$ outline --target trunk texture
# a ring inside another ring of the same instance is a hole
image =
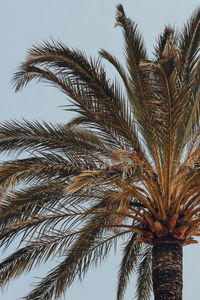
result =
[[[171,241],[157,241],[153,247],[152,258],[152,267],[153,287],[155,300],[182,300],[182,290],[183,286],[182,269],[182,246],[175,242]]]

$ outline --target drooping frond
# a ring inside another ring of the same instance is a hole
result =
[[[67,161],[62,159],[59,155],[51,155],[49,154],[44,157],[35,157],[13,161],[10,161],[2,164],[0,168],[0,185],[3,189],[7,189],[9,186],[13,187],[18,184],[22,182],[26,183],[37,182],[44,182],[49,180],[53,181],[58,179],[61,180],[66,180],[68,177],[77,175],[80,173],[81,169],[72,164],[68,163]]]
[[[77,275],[80,279],[84,276],[91,264],[96,264],[106,258],[108,254],[114,238],[116,238],[116,234],[111,235],[110,237],[104,238],[102,236],[104,229],[98,226],[99,225],[107,224],[106,223],[107,218],[98,217],[100,218],[92,218],[86,226],[81,234],[77,238],[77,239],[69,251],[69,253],[65,260],[54,269],[45,279],[41,281],[33,291],[26,297],[23,299],[46,299],[49,297],[57,299],[65,292],[66,287],[70,286],[74,280]],[[92,225],[97,225],[92,229],[88,232],[83,232],[87,227]]]
[[[127,75],[126,71],[121,63],[111,54],[105,50],[104,49],[100,49],[102,50],[98,53],[102,56],[101,57],[105,59],[113,65],[118,72],[123,82],[129,96],[131,97],[131,88],[129,79]]]
[[[63,182],[56,181],[56,182],[53,181],[48,183],[36,185],[32,187],[28,187],[23,190],[17,191],[17,190],[9,192],[5,197],[2,202],[0,208],[0,223],[2,227],[8,224],[16,222],[20,220],[26,220],[29,216],[30,213],[34,215],[38,213],[44,207],[50,207],[55,205],[59,200],[63,198],[65,194],[64,191],[65,186],[63,186]]]
[[[17,91],[34,78],[47,81],[51,81],[52,83],[61,87],[78,107],[78,112],[88,117],[88,121],[97,124],[97,129],[101,130],[115,136],[118,135],[124,139],[123,143],[127,144],[128,140],[132,145],[139,150],[139,143],[137,135],[132,125],[132,121],[126,113],[127,109],[125,104],[124,97],[117,84],[110,84],[105,72],[99,61],[87,60],[84,54],[79,51],[71,50],[62,44],[53,42],[51,44],[46,41],[43,45],[35,47],[29,50],[29,54],[26,62],[22,64],[21,69],[13,78]],[[119,127],[119,121],[121,125]]]
[[[136,296],[138,300],[149,300],[151,295],[152,289],[152,268],[151,263],[152,253],[152,248],[149,246],[147,246],[142,252],[141,250],[140,261],[138,262],[137,269],[137,282],[136,286],[137,288],[136,292]]]
[[[126,289],[126,287],[132,273],[134,272],[141,249],[141,244],[137,243],[136,239],[138,235],[134,233],[129,241],[125,246],[124,248],[122,261],[120,265],[120,268],[118,276],[117,298],[117,300],[122,300]]]
[[[83,148],[86,151],[98,151],[98,146],[101,153],[104,148],[106,152],[106,141],[105,145],[95,134],[90,131],[79,128],[68,128],[64,125],[54,125],[48,124],[44,122],[42,124],[36,121],[32,122],[26,121],[22,122],[12,121],[9,122],[4,122],[0,127],[0,152],[6,152],[11,153],[14,151],[29,151],[34,149],[36,151],[48,151],[64,153],[65,155],[69,155],[69,162],[71,158],[70,154],[76,151],[76,155],[79,153],[83,154]]]

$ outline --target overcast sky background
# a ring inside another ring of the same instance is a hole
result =
[[[116,6],[120,2],[113,0],[76,0],[72,1],[64,0],[0,0],[1,65],[0,72],[1,81],[0,96],[1,105],[0,114],[0,120],[15,119],[42,120],[54,122],[66,122],[70,120],[71,114],[62,110],[59,106],[67,104],[65,96],[55,89],[41,84],[30,83],[22,92],[15,94],[11,84],[11,78],[13,73],[24,59],[26,54],[26,50],[34,44],[53,38],[61,41],[67,45],[85,51],[88,55],[97,56],[98,49],[103,48],[111,52],[121,60],[123,59],[123,46],[120,28],[114,28]],[[158,0],[141,0],[137,1],[131,0],[121,0],[127,15],[137,22],[146,42],[150,58],[155,40],[164,27],[170,23],[180,28],[199,4],[199,0],[170,0],[166,1]],[[75,282],[63,298],[71,300],[114,300],[117,280],[117,267],[120,262],[120,251],[115,255],[114,250],[108,260],[100,267],[88,273],[83,283]],[[184,300],[199,300],[200,268],[200,253],[199,245],[184,247]],[[0,291],[0,299],[7,300],[16,300],[27,293],[31,288],[30,282],[34,282],[32,277],[40,277],[58,260],[54,260],[46,267],[42,266],[32,273],[14,281],[2,295]],[[134,280],[132,280],[124,300],[134,299]],[[113,70],[108,67],[108,75],[113,77]]]

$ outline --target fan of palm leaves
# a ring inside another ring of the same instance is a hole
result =
[[[3,288],[10,280],[55,256],[64,259],[23,299],[58,299],[71,284],[76,277],[83,278],[90,266],[98,264],[107,257],[111,248],[120,237],[123,242],[122,261],[119,269],[118,278],[117,300],[121,300],[132,272],[137,274],[137,289],[136,296],[138,300],[148,300],[152,289],[151,268],[151,257],[152,245],[159,239],[177,240],[181,246],[197,242],[194,237],[199,235],[200,217],[200,149],[199,145],[200,135],[199,111],[200,107],[200,64],[199,55],[200,33],[200,9],[197,9],[183,28],[181,33],[168,26],[158,38],[153,59],[148,59],[145,45],[136,25],[126,16],[122,5],[117,5],[116,25],[122,28],[124,40],[125,64],[121,64],[113,55],[102,49],[98,59],[87,58],[82,52],[70,49],[60,42],[45,42],[30,49],[27,58],[13,78],[16,91],[20,90],[33,79],[49,83],[61,90],[73,106],[66,108],[76,112],[77,116],[67,124],[51,124],[26,121],[5,121],[0,127],[0,151],[11,155],[24,153],[25,158],[4,162],[0,168],[1,201],[0,206],[0,235],[2,247],[7,247],[14,242],[19,244],[19,249],[0,263],[0,283]],[[123,83],[122,88],[116,80],[112,82],[106,77],[106,72],[101,62],[103,58],[114,66]]]

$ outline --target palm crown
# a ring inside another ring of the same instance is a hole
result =
[[[0,280],[2,287],[10,279],[56,255],[64,255],[64,260],[45,277],[25,299],[58,299],[77,275],[81,279],[91,265],[101,262],[108,254],[111,247],[122,236],[124,243],[123,256],[119,271],[117,299],[122,299],[129,277],[133,269],[137,272],[137,299],[148,299],[152,286],[152,248],[157,241],[173,241],[182,246],[197,242],[193,237],[199,235],[200,163],[200,149],[199,145],[200,131],[199,114],[200,92],[200,68],[199,53],[200,31],[200,12],[198,8],[180,33],[168,26],[157,40],[153,61],[148,59],[144,43],[135,23],[126,17],[123,6],[117,6],[116,25],[122,28],[124,38],[126,70],[117,59],[105,50],[100,50],[100,57],[105,59],[115,67],[123,83],[122,89],[117,81],[109,82],[100,60],[87,59],[82,52],[69,49],[61,43],[45,42],[29,50],[28,57],[14,77],[14,83],[17,91],[33,79],[50,83],[66,94],[74,106],[66,108],[79,114],[70,123],[61,125],[24,121],[5,122],[0,128],[0,151],[11,153],[29,153],[29,157],[3,163],[0,169],[1,197],[0,236],[3,245],[7,246],[18,236],[24,245],[0,264]]]

